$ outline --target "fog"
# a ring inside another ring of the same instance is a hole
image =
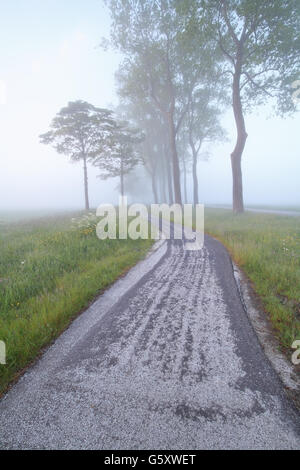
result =
[[[57,154],[52,148],[40,144],[38,136],[48,130],[50,122],[61,107],[74,100],[84,100],[101,107],[109,107],[117,102],[114,75],[122,57],[115,52],[102,50],[98,45],[103,36],[109,37],[110,21],[108,11],[100,0],[11,0],[1,2],[0,35],[0,55],[1,59],[0,82],[0,209],[75,209],[83,207],[83,180],[81,163],[70,163],[67,156]],[[259,107],[251,114],[246,116],[246,125],[249,136],[243,157],[244,193],[246,204],[300,205],[299,178],[300,174],[299,115],[289,118],[270,117],[271,107]],[[211,156],[208,162],[199,162],[199,202],[210,204],[231,203],[232,182],[229,156],[234,146],[236,134],[232,112],[229,107],[222,121],[228,133],[229,141],[224,144],[208,146]],[[104,202],[117,202],[118,193],[116,179],[104,181],[96,177],[100,171],[89,165],[90,202],[92,208]],[[188,194],[192,197],[192,188]]]

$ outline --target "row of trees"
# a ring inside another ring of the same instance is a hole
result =
[[[205,142],[223,141],[227,137],[219,121],[226,106],[232,105],[237,133],[236,142],[231,158],[233,185],[233,210],[238,213],[244,211],[242,170],[241,163],[247,137],[244,114],[253,107],[271,99],[277,112],[283,114],[295,111],[295,104],[292,99],[291,85],[300,74],[300,2],[296,0],[105,0],[111,11],[112,24],[110,44],[121,52],[124,58],[117,73],[117,83],[120,102],[117,119],[112,111],[95,107],[87,103],[78,101],[61,110],[52,123],[50,131],[41,137],[41,142],[53,144],[58,152],[70,155],[73,160],[83,160],[86,203],[88,209],[87,161],[91,161],[101,169],[102,178],[120,176],[121,193],[124,194],[124,179],[139,163],[143,165],[151,182],[154,202],[182,203],[187,201],[187,173],[192,172],[194,205],[199,202],[197,168]]]
[[[145,130],[146,137],[143,155],[145,165],[151,178],[155,202],[167,199],[170,203],[175,202],[181,204],[185,198],[182,192],[186,193],[187,171],[192,159],[193,172],[194,202],[198,202],[197,164],[201,149],[205,141],[221,139],[224,134],[219,122],[220,110],[223,101],[220,84],[216,79],[219,72],[217,63],[210,52],[209,40],[199,55],[196,45],[187,40],[187,35],[183,33],[182,15],[178,14],[175,3],[171,1],[158,2],[126,1],[109,1],[113,21],[111,38],[114,46],[119,48],[125,57],[117,73],[118,89],[123,106],[138,126]]]
[[[89,209],[88,175],[87,164],[89,162],[98,167],[101,172],[99,176],[103,179],[119,176],[122,197],[124,193],[124,178],[139,162],[141,157],[138,146],[144,139],[143,133],[139,130],[130,126],[129,122],[117,120],[111,110],[96,107],[84,101],[69,102],[67,107],[62,108],[52,121],[50,130],[40,136],[41,143],[54,146],[57,152],[69,156],[73,162],[83,161],[85,208]]]
[[[119,92],[123,104],[131,118],[145,131],[144,155],[145,165],[152,179],[153,191],[156,199],[161,179],[163,189],[167,188],[170,202],[182,203],[186,168],[191,162],[194,185],[194,202],[198,203],[197,163],[202,145],[207,140],[217,141],[224,138],[224,132],[220,125],[220,114],[228,102],[232,104],[237,133],[236,143],[231,158],[233,185],[233,210],[241,213],[244,209],[241,161],[247,137],[244,115],[246,111],[271,99],[277,112],[282,114],[295,111],[295,105],[291,97],[291,83],[300,75],[300,3],[296,0],[106,0],[112,16],[111,44],[123,54],[124,60],[117,75]]]

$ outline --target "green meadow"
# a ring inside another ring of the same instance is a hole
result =
[[[226,246],[235,262],[246,274],[250,280],[255,291],[259,296],[266,314],[270,320],[275,333],[284,349],[289,349],[295,339],[300,339],[300,217],[281,216],[277,215],[247,212],[241,215],[234,215],[231,211],[219,209],[205,209],[205,231],[222,242]]]

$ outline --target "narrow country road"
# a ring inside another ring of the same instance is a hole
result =
[[[182,241],[168,240],[159,250],[165,250],[161,259],[154,252],[151,263],[157,262],[146,272],[134,268],[132,285],[126,286],[127,279],[120,280],[71,325],[35,366],[31,368],[0,402],[0,448],[13,449],[221,449],[300,449],[300,421],[298,412],[285,397],[281,383],[265,356],[240,301],[229,256],[221,244],[207,236],[203,250],[189,252],[184,250]]]

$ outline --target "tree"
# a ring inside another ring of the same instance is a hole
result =
[[[187,110],[187,97],[183,100],[182,86],[189,78],[189,72],[182,49],[182,43],[179,33],[179,20],[173,0],[110,0],[106,0],[110,7],[113,22],[111,35],[115,46],[121,50],[126,56],[126,65],[128,69],[136,70],[136,76],[140,78],[138,86],[142,88],[145,100],[150,100],[162,116],[167,127],[167,134],[172,165],[173,185],[175,202],[181,204],[181,195],[179,162],[176,144],[176,137]]]
[[[237,132],[237,138],[235,147],[231,155],[231,160],[233,183],[233,211],[239,213],[244,211],[242,171],[241,165],[242,155],[246,144],[247,134],[244,115],[253,105],[265,103],[269,99],[274,99],[278,113],[295,112],[295,105],[291,98],[291,84],[300,75],[300,5],[299,0],[202,0],[193,4],[198,11],[193,10],[192,15],[197,14],[203,29],[203,18],[206,18],[205,24],[210,26],[206,34],[214,36],[227,64],[223,71],[231,76],[232,98],[232,103]]]
[[[143,163],[146,171],[146,176],[151,177],[151,185],[155,203],[159,202],[159,189],[158,185],[161,174],[161,163],[163,151],[162,146],[162,137],[165,130],[162,125],[162,120],[151,102],[147,102],[137,94],[135,85],[129,92],[129,77],[126,73],[122,78],[119,70],[118,79],[118,93],[122,101],[118,108],[118,112],[125,118],[125,116],[138,128],[142,129],[145,137],[142,143],[140,150],[141,163]]]
[[[146,170],[151,179],[152,190],[155,202],[162,201],[166,202],[166,185],[168,189],[170,203],[173,203],[172,186],[172,179],[170,165],[170,158],[168,128],[164,118],[153,102],[149,94],[149,90],[147,84],[147,74],[142,62],[138,61],[132,62],[126,61],[120,66],[116,75],[117,79],[117,89],[121,102],[121,106],[126,115],[135,125],[143,130],[145,135],[145,139],[142,145],[141,157]]]
[[[163,130],[165,130],[160,118],[160,117],[153,113],[153,109],[148,107],[148,112],[145,113],[144,116],[139,118],[139,123],[145,133],[145,139],[142,146],[142,162],[151,179],[152,190],[154,198],[154,202],[158,203],[160,199],[166,199],[162,195],[165,191],[163,173],[164,168],[163,167],[164,151]],[[159,189],[161,194],[159,195]]]
[[[87,162],[93,159],[106,148],[109,136],[112,134],[115,124],[111,111],[106,109],[98,108],[84,101],[76,101],[74,102],[69,102],[67,107],[62,108],[53,120],[50,127],[50,131],[40,136],[41,143],[49,145],[53,145],[57,152],[69,156],[73,162],[83,160],[84,180],[85,208],[89,209],[88,179]]]
[[[120,184],[121,196],[124,197],[124,176],[131,172],[138,164],[141,161],[140,150],[138,146],[144,139],[143,133],[138,129],[130,127],[129,123],[125,121],[117,122],[117,123],[112,134],[110,136],[108,146],[103,151],[98,153],[93,160],[93,164],[101,169],[105,173],[101,173],[100,178],[105,179],[112,177],[120,177]]]
[[[215,142],[224,140],[226,135],[224,130],[221,125],[219,120],[221,112],[220,109],[223,104],[218,96],[216,89],[210,88],[206,87],[206,88],[191,90],[188,113],[187,114],[184,125],[184,129],[188,136],[188,141],[192,156],[193,193],[193,199],[194,205],[199,204],[199,194],[197,169],[200,152],[205,142]],[[210,97],[213,93],[214,97]]]
[[[197,63],[193,63],[195,58],[193,53],[197,45],[195,36],[192,43],[190,35],[188,40],[184,37],[179,38],[184,62],[180,67],[184,68],[190,73],[177,88],[176,95],[178,109],[186,109],[181,115],[181,121],[176,133],[176,147],[180,168],[183,172],[183,187],[184,199],[187,200],[187,176],[190,159],[188,148],[191,142],[193,148],[194,189],[197,193],[196,199],[198,200],[197,161],[200,148],[203,142],[211,138],[220,139],[222,132],[219,122],[219,109],[223,108],[224,101],[223,83],[219,80],[216,84],[216,77],[219,72],[214,55],[207,46],[197,57]],[[126,115],[139,127],[143,129],[145,133],[142,156],[143,162],[151,178],[154,201],[159,200],[173,204],[173,187],[171,175],[171,166],[173,162],[170,149],[169,126],[165,116],[154,103],[149,93],[147,74],[141,58],[134,61],[125,61],[119,69],[117,75],[118,92]],[[159,81],[157,76],[157,94],[160,98],[161,103],[166,98],[164,94],[164,81]],[[202,143],[196,151],[200,139]]]

